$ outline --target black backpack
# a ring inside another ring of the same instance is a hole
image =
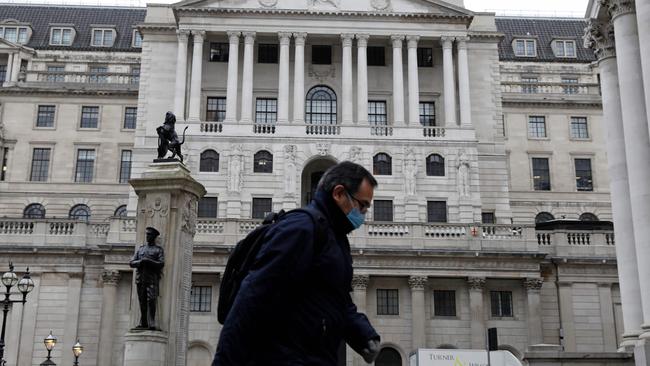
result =
[[[264,242],[264,238],[269,229],[279,221],[284,216],[290,213],[299,212],[304,212],[308,214],[314,222],[316,230],[315,253],[319,252],[319,247],[324,244],[325,232],[324,224],[325,220],[322,215],[317,209],[310,207],[292,210],[288,212],[282,210],[278,213],[272,213],[266,216],[262,224],[251,232],[243,239],[238,242],[228,259],[224,273],[221,280],[218,304],[218,321],[223,325],[233,304],[242,282],[249,272],[252,265]]]

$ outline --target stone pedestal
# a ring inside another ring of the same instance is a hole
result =
[[[155,228],[161,233],[157,243],[164,249],[165,259],[156,315],[156,321],[161,331],[131,331],[127,333],[125,343],[124,366],[185,366],[188,337],[189,315],[189,302],[192,272],[192,248],[196,225],[198,201],[206,193],[205,188],[191,177],[188,169],[179,162],[173,161],[151,164],[141,177],[130,181],[138,197],[136,249],[145,242],[145,228],[150,226]],[[139,320],[139,307],[135,283],[132,291],[131,326],[135,326]]]

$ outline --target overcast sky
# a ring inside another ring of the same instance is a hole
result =
[[[552,16],[573,16],[582,17],[585,13],[588,0],[479,0],[465,0],[465,6],[469,9],[476,11],[494,11],[501,15],[523,15]],[[130,6],[144,6],[147,2],[164,3],[173,3],[179,0],[0,0],[0,2],[23,3],[40,3],[69,4],[115,5]],[[341,0],[344,1],[356,1],[354,0]]]

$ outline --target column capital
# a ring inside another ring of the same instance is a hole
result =
[[[612,57],[616,57],[614,27],[612,23],[591,19],[585,29],[585,33],[583,37],[584,47],[587,48],[593,49],[596,56],[600,61]]]
[[[354,34],[344,33],[340,35],[342,42],[343,47],[351,47],[352,45],[352,41],[354,38]]]
[[[242,32],[242,34],[245,38],[245,44],[253,44],[255,40],[256,34],[256,32],[250,31],[244,31],[246,32]]]
[[[306,41],[307,33],[305,32],[296,32],[294,33],[293,34],[294,40],[296,45],[299,45],[304,46]]]
[[[418,43],[420,38],[420,36],[412,35],[408,35],[410,36],[406,36],[408,48],[417,48]]]
[[[192,30],[191,32],[194,38],[194,41],[197,42],[203,42],[203,41],[205,38],[206,32],[204,31],[196,30]]]
[[[403,41],[405,37],[404,35],[391,35],[391,40],[393,49],[394,48],[402,48]]]
[[[120,279],[120,275],[119,271],[111,270],[104,270],[101,275],[103,284],[106,285],[117,285]]]
[[[468,277],[467,281],[469,286],[470,290],[482,291],[484,289],[486,281],[485,278],[475,277]]]
[[[229,41],[231,44],[235,43],[239,43],[239,37],[241,36],[241,32],[237,31],[228,31],[227,33],[229,40]]]
[[[453,46],[453,42],[455,39],[455,37],[451,36],[442,36],[441,39],[443,49],[451,49]]]
[[[601,4],[607,7],[610,15],[612,19],[612,21],[619,16],[627,14],[635,13],[635,0],[601,0]]]
[[[189,36],[191,32],[189,30],[185,29],[177,29],[176,32],[179,42],[183,42],[187,43],[188,41]]]
[[[280,45],[289,45],[292,34],[291,32],[278,32],[278,37],[280,41]]]
[[[367,47],[367,42],[369,38],[369,34],[356,34],[355,37],[357,40],[357,46],[360,47]]]
[[[427,276],[420,276],[414,275],[416,276],[410,276],[408,280],[409,287],[413,290],[423,290],[425,287],[428,280]]]
[[[460,49],[466,49],[467,47],[467,43],[470,39],[470,37],[468,36],[460,36],[462,37],[457,37],[455,38],[457,42],[459,50]]]
[[[369,282],[369,275],[353,275],[352,280],[352,288],[356,290],[366,290]]]
[[[524,285],[527,291],[527,292],[540,291],[543,285],[543,279],[541,278],[528,278],[524,280]]]

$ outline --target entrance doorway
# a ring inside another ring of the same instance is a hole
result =
[[[326,170],[335,165],[337,162],[330,158],[323,157],[325,158],[317,158],[306,164],[301,177],[301,204],[306,205],[310,203],[316,192],[316,189],[319,182]]]

